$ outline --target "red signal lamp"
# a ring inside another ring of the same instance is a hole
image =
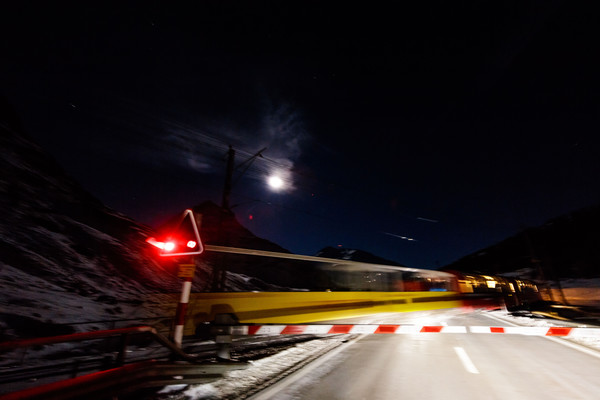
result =
[[[203,248],[195,218],[192,210],[186,209],[177,225],[161,240],[151,237],[146,238],[146,242],[160,249],[159,255],[164,257],[173,256],[178,256],[197,255],[203,253]]]

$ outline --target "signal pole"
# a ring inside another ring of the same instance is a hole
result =
[[[192,209],[186,209],[174,230],[166,233],[166,238],[159,238],[158,240],[153,237],[146,238],[146,242],[156,247],[162,251],[158,254],[164,257],[187,257],[178,264],[178,276],[183,279],[182,289],[179,302],[176,309],[176,314],[171,334],[173,341],[177,347],[181,348],[186,316],[192,285],[195,269],[195,256],[201,254],[204,250],[199,233],[199,227],[202,221],[202,215],[196,215]],[[186,221],[189,221],[189,226],[186,226]]]

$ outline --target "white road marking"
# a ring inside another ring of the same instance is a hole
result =
[[[454,347],[454,349],[466,370],[470,373],[476,374],[480,374],[478,370],[473,363],[466,352],[462,347]]]

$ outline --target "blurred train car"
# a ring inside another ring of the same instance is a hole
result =
[[[480,308],[516,307],[527,301],[533,301],[540,296],[535,285],[529,281],[478,274],[467,274],[454,271],[447,272],[315,257],[241,249],[228,248],[221,251],[252,258],[246,262],[261,269],[267,265],[280,271],[283,265],[291,271],[286,278],[291,288],[277,286],[277,290],[195,293],[191,295],[185,329],[186,334],[204,332],[207,323],[270,323],[279,324],[310,323],[360,317],[381,313],[406,312],[465,307]],[[252,257],[268,257],[268,261],[262,262]],[[302,286],[295,286],[294,282],[302,282]],[[289,268],[296,262],[297,269]]]
[[[423,291],[455,292],[459,290],[456,277],[451,274],[438,271],[381,265],[360,263],[347,264],[341,264],[323,263],[317,267],[327,278],[330,286],[325,290],[346,291],[356,291],[409,292]]]
[[[462,307],[462,300],[455,275],[445,272],[314,257],[246,250],[249,253],[242,253],[242,249],[233,249],[238,253],[253,257],[286,258],[286,268],[295,262],[301,262],[296,270],[297,280],[289,280],[291,288],[287,289],[278,286],[278,291],[250,291],[193,293],[190,298],[185,329],[186,334],[204,331],[206,323],[270,323],[281,324],[308,323],[360,317],[381,313],[418,311]],[[255,260],[258,269],[265,264]],[[300,289],[293,282],[302,282]],[[281,264],[276,264],[270,263],[281,269]]]

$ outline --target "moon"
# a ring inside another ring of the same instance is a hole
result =
[[[268,178],[268,184],[272,189],[276,190],[280,190],[284,185],[284,181],[278,176],[272,176]]]

